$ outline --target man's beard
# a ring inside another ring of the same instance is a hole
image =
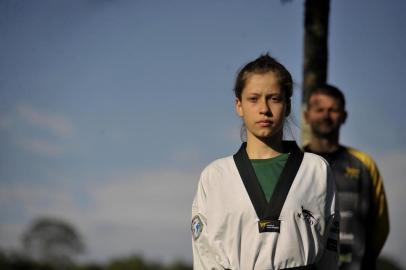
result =
[[[314,136],[316,136],[320,138],[326,138],[326,139],[334,137],[338,134],[339,126],[335,126],[332,122],[333,121],[322,121],[315,124],[311,125],[312,132]]]

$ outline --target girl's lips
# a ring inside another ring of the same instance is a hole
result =
[[[263,120],[256,122],[262,127],[267,127],[271,125],[272,125],[272,121],[268,120]]]

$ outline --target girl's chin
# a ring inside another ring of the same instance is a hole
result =
[[[273,140],[282,138],[281,134],[277,133],[269,132],[262,132],[264,133],[260,133],[254,134],[255,137],[261,140]]]

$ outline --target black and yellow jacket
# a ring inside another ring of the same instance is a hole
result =
[[[336,180],[336,185],[338,193],[340,214],[341,215],[340,232],[340,269],[375,269],[376,260],[387,238],[389,231],[389,225],[388,210],[382,178],[375,163],[371,157],[365,153],[349,147],[341,146],[338,150],[332,153],[315,153],[325,158],[329,162]],[[308,146],[303,149],[308,152],[311,152]]]

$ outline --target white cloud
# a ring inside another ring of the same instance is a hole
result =
[[[20,224],[4,224],[0,223],[0,247],[1,249],[5,247],[10,250],[20,250],[21,246],[20,245],[20,238],[24,229],[24,225]]]
[[[0,129],[4,131],[7,136],[4,136],[2,143],[9,143],[5,140],[9,140],[15,145],[21,148],[41,156],[58,156],[64,153],[68,148],[66,145],[76,132],[74,127],[70,120],[65,116],[58,114],[48,112],[46,113],[39,110],[27,103],[15,106],[15,110],[10,112],[4,113],[0,116]]]
[[[25,138],[21,138],[15,143],[21,147],[32,152],[42,155],[49,156],[57,156],[63,153],[64,152],[64,148],[59,145],[46,140],[38,139]]]
[[[147,257],[167,261],[179,258],[191,261],[189,224],[191,204],[197,183],[198,174],[175,171],[157,171],[146,173],[131,172],[114,174],[98,183],[84,185],[79,195],[74,189],[68,187],[27,185],[27,184],[15,185],[0,184],[0,215],[14,207],[23,207],[23,222],[18,223],[18,228],[22,228],[36,217],[47,215],[61,217],[73,223],[82,233],[88,246],[88,252],[86,258],[91,259],[105,260],[113,256],[120,256],[135,253],[142,254]],[[17,246],[21,229],[10,231],[15,222],[8,223],[3,219],[0,223],[0,242],[9,247]],[[79,202],[81,196],[88,202],[84,205]]]
[[[27,104],[24,104],[17,106],[17,111],[19,116],[27,122],[32,125],[46,129],[53,133],[53,134],[63,138],[71,137],[74,135],[75,131],[73,124],[65,117],[67,116],[60,115],[53,113],[49,113],[41,112],[38,110]]]
[[[197,174],[172,171],[158,171],[147,173],[128,173],[113,176],[104,184],[89,190],[92,200],[92,204],[90,216],[94,230],[88,233],[96,236],[94,248],[98,250],[99,255],[111,253],[120,254],[134,252],[141,252],[148,257],[164,259],[173,259],[179,257],[190,260],[190,248],[189,223],[191,204],[197,180]],[[110,247],[104,247],[100,244],[104,241],[110,242]]]

